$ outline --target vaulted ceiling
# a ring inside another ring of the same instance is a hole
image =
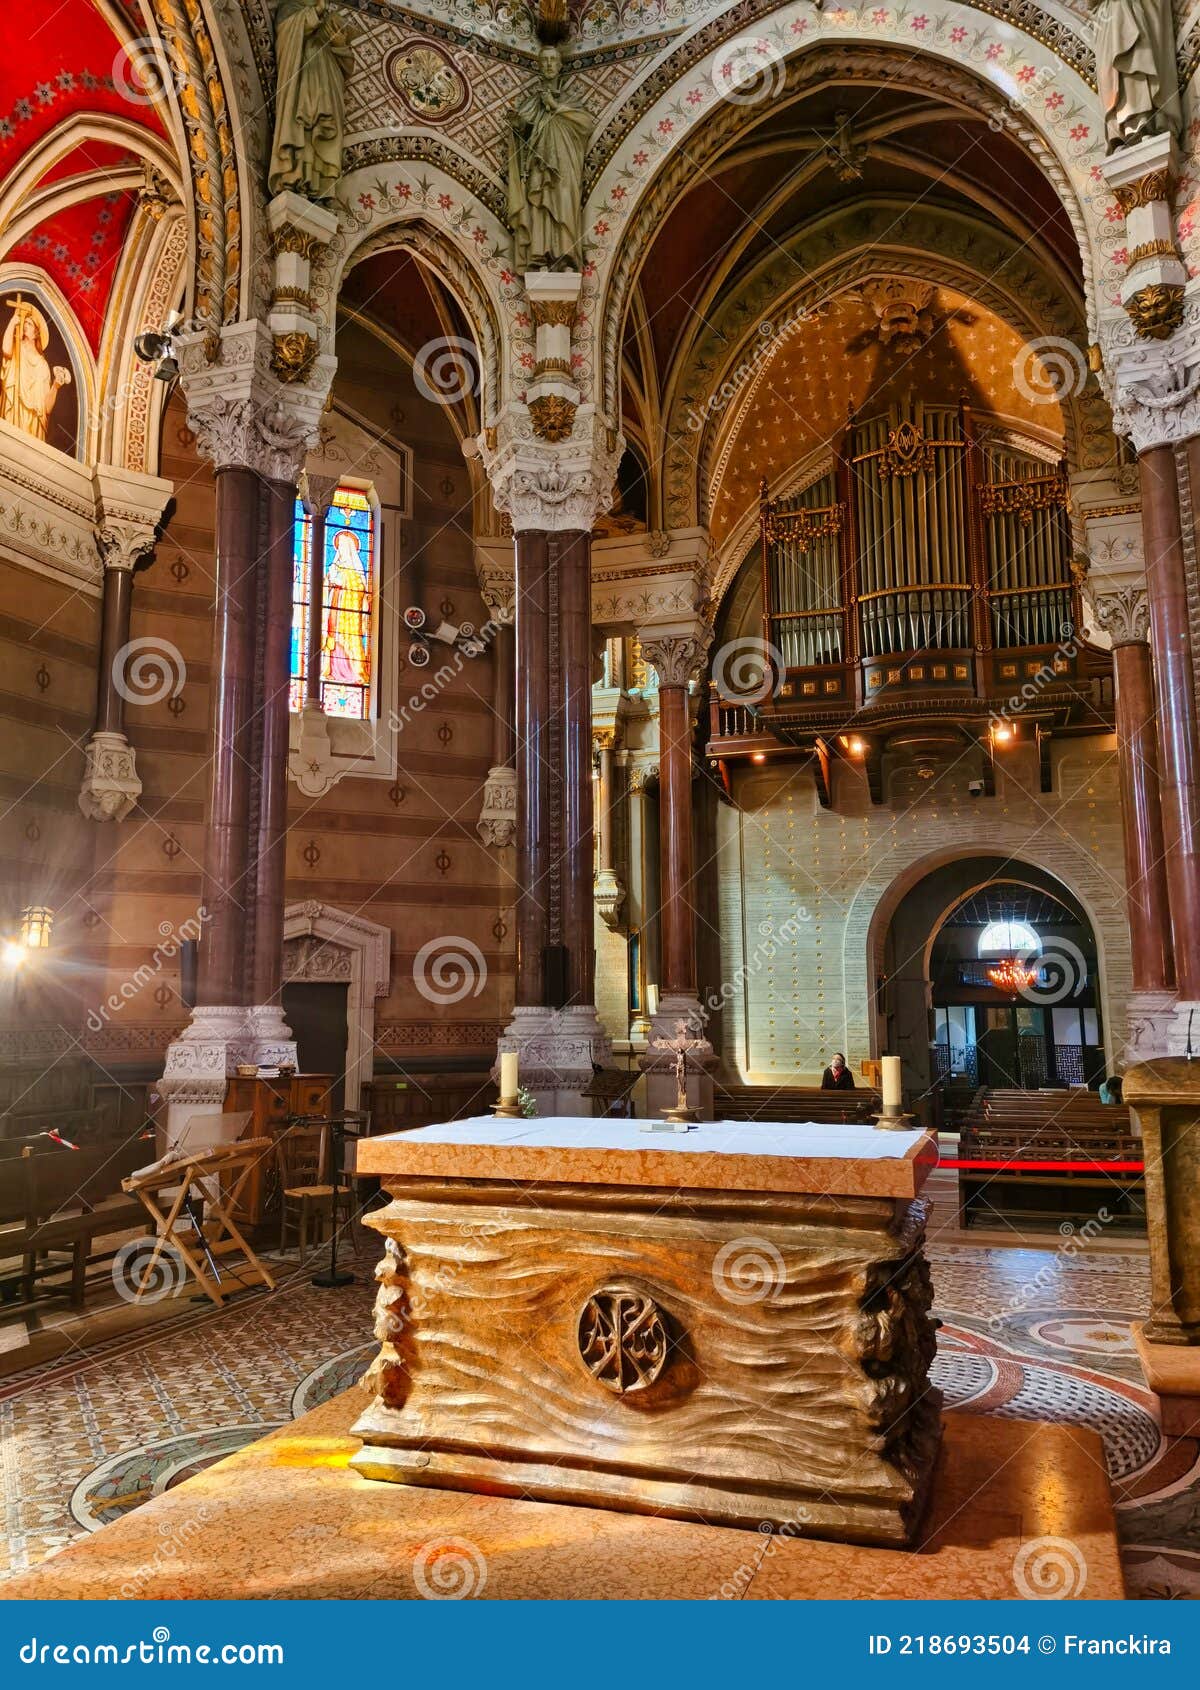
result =
[[[146,156],[157,157],[167,150],[167,127],[159,106],[152,60],[137,44],[145,29],[138,11],[97,0],[70,0],[29,17],[20,42],[0,60],[0,261],[36,267],[47,275],[74,313],[93,351],[98,350],[114,280],[136,206]]]

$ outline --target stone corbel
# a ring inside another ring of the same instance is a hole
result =
[[[511,846],[515,840],[517,797],[516,769],[508,766],[495,766],[489,770],[484,790],[481,812],[475,828],[484,845],[499,848]]]
[[[1165,133],[1116,150],[1100,167],[1105,180],[1113,193],[1125,218],[1129,265],[1121,286],[1121,301],[1140,339],[1167,340],[1182,323],[1187,275],[1175,237],[1172,200],[1178,153],[1172,135]]]

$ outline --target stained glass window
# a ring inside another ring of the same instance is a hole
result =
[[[315,525],[298,501],[296,506],[293,575],[293,609],[290,706],[295,711],[303,706],[307,684],[307,657],[313,605],[313,535],[323,527],[320,612],[320,674],[322,702],[326,715],[354,719],[370,718],[372,706],[374,636],[375,526],[372,506],[366,493],[354,487],[338,486],[323,522]]]

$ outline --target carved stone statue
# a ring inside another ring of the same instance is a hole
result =
[[[1152,135],[1169,133],[1179,139],[1183,127],[1176,60],[1175,30],[1170,0],[1093,0],[1098,86],[1105,113],[1105,125],[1108,153]]]
[[[561,91],[562,58],[556,45],[544,45],[538,54],[539,82],[509,113],[508,213],[514,233],[514,261],[520,274],[535,268],[579,268],[582,239],[582,176],[585,151],[594,123],[589,112],[573,104]]]
[[[326,0],[279,0],[275,10],[277,76],[275,125],[268,179],[271,194],[291,190],[317,203],[331,200],[341,175],[344,132],[344,84],[353,62],[350,33]]]

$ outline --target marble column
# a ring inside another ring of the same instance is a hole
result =
[[[1142,1057],[1167,1051],[1175,1016],[1174,963],[1161,808],[1153,664],[1148,641],[1149,611],[1145,589],[1135,585],[1109,591],[1084,590],[1096,622],[1112,641],[1115,688],[1115,714],[1125,862],[1127,919],[1130,933],[1133,991],[1128,1005],[1129,1055]]]
[[[181,661],[174,649],[160,643],[142,653],[130,652],[131,614],[135,569],[153,554],[154,530],[117,524],[98,530],[96,540],[104,566],[95,727],[85,751],[85,770],[78,798],[81,813],[95,821],[122,821],[133,812],[142,790],[134,753],[125,734],[125,707],[133,664],[135,673],[139,657],[151,662],[156,682],[164,679],[171,685],[178,675]]]
[[[194,357],[199,392],[188,391],[189,419],[202,453],[213,463],[216,511],[216,559],[212,649],[210,778],[204,847],[197,1001],[190,1024],[169,1048],[160,1093],[168,1102],[168,1136],[191,1114],[221,1111],[228,1077],[243,1060],[267,1067],[294,1060],[296,1050],[279,1007],[287,792],[287,672],[289,667],[292,521],[299,468],[319,421],[321,395],[242,391],[247,377],[243,358],[235,353],[230,368],[209,373],[201,352]],[[259,333],[261,324],[231,328],[234,337]]]
[[[692,730],[689,684],[702,668],[708,645],[709,631],[698,624],[692,630],[661,633],[643,629],[641,651],[659,675],[660,989],[658,1010],[653,1019],[649,1052],[642,1062],[647,1075],[647,1102],[654,1113],[676,1102],[670,1054],[655,1049],[655,1040],[675,1037],[682,1022],[690,1038],[703,1038],[706,1018],[699,1001],[696,964],[696,916],[693,873]],[[689,1102],[711,1120],[713,1093],[711,1071],[716,1058],[710,1045],[691,1059],[696,1066],[689,1078]]]
[[[1143,450],[1139,458],[1145,560],[1154,664],[1165,869],[1170,906],[1177,992],[1183,1014],[1200,1004],[1200,739],[1190,636],[1180,494],[1174,448],[1166,443]]]
[[[288,789],[289,709],[295,484],[272,480],[262,482],[261,495],[265,510],[265,546],[259,571],[258,598],[259,643],[256,712],[256,761],[257,811],[255,818],[252,948],[249,960],[249,982],[254,1030],[259,1040],[290,1040],[280,1003],[282,969]]]
[[[614,850],[614,734],[611,729],[596,732],[596,774],[594,790],[596,844],[596,869],[594,889],[595,909],[608,928],[618,929],[621,908],[625,900],[625,889],[616,872]]]
[[[594,1003],[593,856],[591,761],[590,540],[587,532],[521,528],[516,536],[516,710],[517,978],[514,1017],[499,1047],[520,1052],[522,1081],[533,1092],[543,1113],[591,1114],[591,1088],[595,1068],[608,1066],[612,1049],[599,1021]]]

